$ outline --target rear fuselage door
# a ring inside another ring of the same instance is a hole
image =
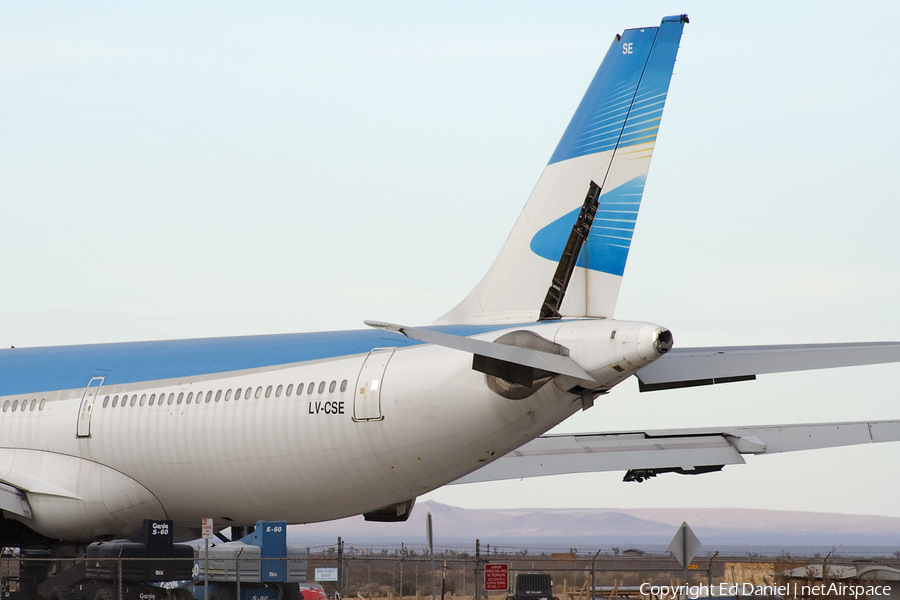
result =
[[[100,394],[100,389],[105,377],[94,377],[89,382],[85,389],[78,414],[77,429],[77,437],[90,437],[91,433],[90,427],[91,423],[92,410],[96,396]]]
[[[371,351],[363,363],[354,392],[353,409],[353,420],[358,421],[377,421],[383,419],[381,404],[381,392],[386,368],[396,348],[376,348]]]

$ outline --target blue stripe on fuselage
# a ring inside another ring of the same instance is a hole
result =
[[[407,347],[422,343],[381,329],[362,330],[235,337],[8,349],[0,350],[0,396],[37,393],[86,387],[92,377],[105,376],[104,386],[205,375],[363,354],[376,347]],[[469,336],[516,325],[490,325],[476,326],[455,325],[428,328],[460,336]]]

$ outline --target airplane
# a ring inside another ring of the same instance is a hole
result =
[[[629,29],[616,36],[495,262],[469,295],[430,326],[414,327],[372,320],[364,330],[0,350],[0,532],[6,545],[51,546],[127,536],[146,518],[171,518],[182,540],[198,536],[201,518],[213,517],[218,527],[247,528],[260,519],[307,523],[363,514],[370,519],[387,521],[407,519],[416,497],[450,483],[577,472],[624,470],[626,480],[639,481],[664,473],[701,474],[743,462],[744,456],[852,444],[900,440],[900,421],[613,432],[560,436],[545,433],[634,375],[645,392],[745,381],[762,374],[900,361],[900,342],[677,348],[671,331],[654,323],[616,320],[614,312],[686,15],[674,15],[654,27]]]

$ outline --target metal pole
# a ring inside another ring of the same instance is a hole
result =
[[[338,554],[338,594],[343,598],[343,544],[342,539],[339,535],[338,540],[338,546],[337,550]]]
[[[205,559],[204,582],[204,600],[209,600],[209,586],[208,588],[209,580],[209,538],[205,538]]]
[[[400,589],[399,587],[400,600],[403,600],[403,566],[405,551],[405,546],[403,542],[401,542],[400,570]]]
[[[481,589],[480,566],[480,539],[476,539],[475,562],[475,583],[476,591],[475,600],[481,600]]]
[[[241,548],[238,553],[236,557],[236,574],[235,572],[236,580],[235,578],[236,584],[236,600],[241,600],[240,589],[240,577],[239,566],[240,556],[244,548]]]
[[[595,562],[601,550],[599,548],[591,560],[590,588],[589,600],[593,600],[594,596],[595,582]]]
[[[709,560],[708,567],[708,583],[709,595],[711,598],[714,594],[712,592],[712,565],[713,559],[717,556],[718,552],[716,550]]]
[[[117,588],[118,594],[118,600],[123,600],[122,571],[122,566],[121,549],[120,551],[117,566],[118,584]]]

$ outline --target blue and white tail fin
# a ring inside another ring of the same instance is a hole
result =
[[[461,303],[438,320],[435,324],[527,322],[549,317],[612,317],[615,306],[650,162],[686,15],[665,17],[659,27],[631,29],[617,35],[497,259],[473,291]],[[572,244],[578,229],[583,231],[582,241]],[[590,200],[590,193],[600,187],[600,195]],[[571,253],[568,270],[564,257]]]

